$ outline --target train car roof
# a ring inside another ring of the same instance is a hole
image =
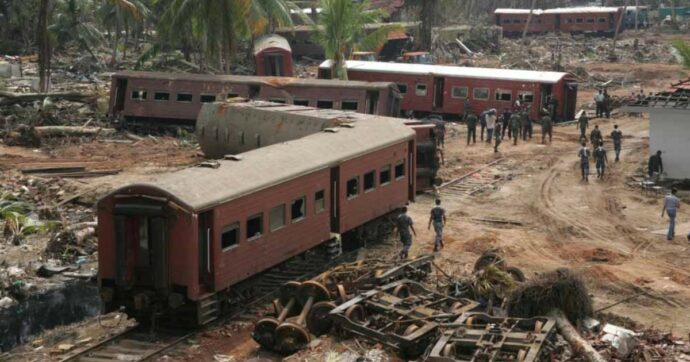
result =
[[[276,34],[267,34],[260,37],[255,41],[254,50],[254,55],[256,55],[267,49],[272,48],[279,48],[291,52],[291,48],[286,38]]]
[[[308,78],[259,76],[227,75],[196,74],[188,73],[146,72],[144,71],[121,71],[113,74],[113,77],[120,77],[144,79],[156,80],[179,81],[214,82],[244,83],[264,85],[280,88],[289,86],[304,87],[325,86],[343,88],[382,89],[395,86],[394,82],[376,82],[335,80]]]
[[[320,170],[327,169],[344,161],[403,142],[415,139],[415,132],[404,124],[404,120],[400,119],[334,110],[325,110],[266,102],[253,101],[244,103],[222,102],[224,107],[229,111],[236,107],[252,107],[258,112],[305,112],[320,114],[331,119],[336,118],[342,121],[341,126],[293,140],[263,147],[239,154],[241,160],[219,160],[220,168],[192,167],[170,173],[155,176],[149,181],[123,187],[109,195],[116,195],[133,187],[143,187],[161,191],[189,212],[197,212],[209,209],[215,206]]]
[[[467,67],[440,65],[436,65],[405,63],[378,62],[364,61],[346,61],[346,67],[350,70],[356,70],[370,72],[390,73],[397,74],[422,74],[450,76],[467,78],[505,80],[522,81],[546,83],[556,83],[570,74],[561,72],[521,70],[490,68]],[[330,68],[332,63],[331,60],[326,60],[318,67],[323,68]]]
[[[556,8],[543,10],[541,9],[535,9],[532,11],[533,15],[552,14],[562,14],[585,13],[614,13],[618,12],[620,8],[616,7],[575,7],[571,8]],[[499,8],[494,11],[494,14],[529,14],[531,9],[521,9],[503,8]]]

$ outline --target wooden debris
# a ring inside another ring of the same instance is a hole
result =
[[[33,132],[34,136],[39,139],[49,137],[64,137],[69,136],[73,137],[106,135],[114,135],[117,131],[112,128],[91,127],[69,126],[42,126],[40,127],[34,127]]]
[[[485,218],[472,218],[472,220],[482,222],[494,223],[501,224],[508,224],[512,225],[523,226],[524,224],[523,222],[510,220],[497,219]]]
[[[64,100],[83,103],[95,103],[98,97],[97,95],[91,94],[86,94],[74,92],[50,93],[16,93],[4,91],[0,91],[0,106],[10,105],[20,103],[28,103],[36,101],[41,101],[46,98],[50,98],[56,100]]]
[[[552,317],[556,321],[556,325],[560,333],[571,346],[576,353],[585,357],[589,362],[606,362],[607,360],[596,351],[589,342],[582,338],[577,331],[568,320],[568,319],[560,309],[554,309],[549,313],[549,317]]]
[[[42,174],[59,173],[82,172],[86,171],[86,167],[82,166],[77,166],[73,167],[49,167],[31,168],[21,169],[22,174]]]

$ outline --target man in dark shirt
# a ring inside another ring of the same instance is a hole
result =
[[[541,120],[541,127],[542,139],[541,143],[544,144],[545,142],[545,137],[548,133],[549,140],[549,144],[551,144],[552,140],[552,120],[551,116],[547,115],[544,115]]]
[[[615,162],[618,162],[621,150],[622,138],[622,133],[617,124],[615,125],[614,126],[614,130],[611,132],[610,137],[612,138],[614,146],[615,158]]]
[[[398,215],[396,222],[396,226],[398,230],[401,242],[403,244],[403,248],[400,254],[400,259],[406,259],[408,255],[412,242],[412,234],[416,236],[416,232],[413,226],[413,221],[409,215],[407,215],[407,207],[402,207],[402,213]],[[412,233],[410,235],[410,230]]]
[[[467,128],[467,145],[471,144],[470,143],[470,139],[471,139],[473,144],[476,143],[476,135],[477,117],[470,111],[467,117],[466,116]]]
[[[579,151],[578,156],[580,159],[580,163],[582,175],[582,180],[586,182],[588,182],[589,167],[590,151],[587,147],[585,142],[583,140],[581,149]]]
[[[511,135],[509,129],[509,125],[512,114],[513,113],[509,110],[511,109],[506,108],[503,113],[502,116],[502,139],[506,138],[505,137],[506,132],[508,132],[508,136],[510,139]]]
[[[603,142],[600,141],[599,146],[595,149],[594,154],[595,159],[596,163],[597,176],[600,180],[604,178],[605,169],[608,162],[606,151],[603,146]]]
[[[428,229],[430,229],[432,224],[433,224],[436,236],[435,237],[435,241],[434,252],[435,252],[443,248],[444,246],[442,238],[443,231],[446,221],[445,210],[441,206],[441,200],[437,199],[435,202],[436,206],[431,209],[429,221],[428,225]]]
[[[592,144],[592,152],[594,153],[597,148],[600,144],[603,139],[603,137],[600,130],[599,129],[598,125],[595,125],[593,130],[591,131],[590,136],[590,141]]]
[[[655,155],[653,155],[649,158],[648,167],[648,174],[650,179],[655,179],[655,181],[658,181],[659,177],[663,171],[663,164],[661,156],[662,151],[658,150]]]

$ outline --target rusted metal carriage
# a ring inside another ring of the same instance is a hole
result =
[[[527,34],[562,33],[568,33],[575,34],[579,33],[610,34],[615,33],[619,18],[623,15],[623,8],[619,7],[575,7],[573,8],[537,9],[533,9],[527,30]],[[494,24],[501,27],[505,36],[522,34],[530,16],[530,9],[517,9],[499,8],[494,11]]]
[[[256,71],[256,75],[261,76],[278,76],[293,77],[293,72],[292,53],[291,48],[287,40],[282,36],[274,34],[267,34],[256,39],[254,45],[254,52]]]

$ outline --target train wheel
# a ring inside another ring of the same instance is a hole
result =
[[[338,284],[337,287],[338,295],[338,299],[340,303],[345,303],[347,300],[348,299],[345,287],[341,284]]]
[[[485,252],[479,257],[475,263],[474,267],[474,271],[478,271],[484,269],[490,265],[494,265],[501,269],[505,269],[505,260],[501,256],[494,252]]]
[[[406,298],[410,296],[410,289],[408,285],[404,284],[399,284],[401,285],[396,286],[393,291],[393,295],[400,298]]]
[[[504,270],[518,283],[526,282],[526,278],[523,272],[519,269],[515,267],[508,267]]]
[[[297,295],[298,299],[302,305],[305,305],[307,301],[310,297],[314,297],[314,302],[325,301],[330,300],[330,294],[327,288],[322,284],[316,281],[312,280],[308,280],[300,284],[301,285]]]
[[[279,299],[275,299],[272,301],[273,309],[274,307],[274,312],[276,316],[280,315],[281,311],[283,310],[283,306]]]
[[[519,362],[521,362],[525,361],[527,355],[527,351],[526,351],[522,349],[518,351],[517,360]]]
[[[274,350],[275,346],[275,332],[279,324],[278,320],[274,318],[263,318],[257,322],[252,333],[252,338],[263,348],[269,350]]]
[[[329,332],[333,325],[333,322],[328,314],[337,306],[334,302],[328,301],[320,301],[322,302],[315,303],[307,316],[306,323],[308,329],[313,335],[320,336]]]
[[[403,333],[403,336],[407,336],[411,335],[419,329],[419,326],[418,326],[414,324],[410,324],[405,330]]]
[[[281,305],[286,305],[292,297],[297,298],[299,290],[301,286],[301,283],[296,281],[290,281],[281,286],[280,291],[279,298]],[[293,309],[297,310],[300,308],[295,308]]]
[[[537,333],[541,333],[542,329],[543,329],[543,325],[544,325],[542,321],[536,321],[535,323],[534,332]]]
[[[275,350],[284,354],[292,354],[306,347],[311,341],[311,337],[308,331],[304,327],[291,322],[284,322],[275,329]]]
[[[458,313],[463,309],[465,305],[463,303],[459,302],[455,302],[451,305],[450,309],[450,313]]]
[[[449,343],[445,345],[442,351],[442,356],[447,357],[451,357],[455,355],[455,344],[453,343]]]

